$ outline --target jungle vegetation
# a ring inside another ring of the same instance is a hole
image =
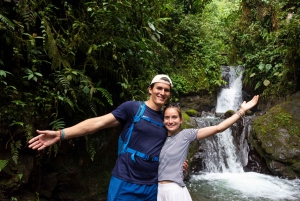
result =
[[[148,97],[147,88],[151,79],[156,73],[164,73],[170,76],[175,84],[172,94],[172,100],[177,100],[179,96],[191,93],[215,93],[224,82],[221,78],[220,65],[245,65],[244,83],[252,92],[267,97],[286,96],[299,90],[300,62],[300,2],[292,0],[139,0],[94,0],[59,1],[43,0],[39,1],[27,0],[0,0],[0,116],[1,150],[9,150],[17,164],[19,151],[26,146],[26,142],[35,134],[35,129],[58,129],[72,125],[87,118],[98,116],[109,112],[118,105],[127,100],[144,100]],[[92,139],[87,145],[92,159],[95,152]],[[48,153],[57,151],[58,144],[48,149]]]

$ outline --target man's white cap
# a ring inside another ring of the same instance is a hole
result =
[[[150,85],[154,84],[152,83],[158,83],[156,82],[163,83],[170,85],[172,88],[173,86],[173,85],[171,80],[169,76],[164,74],[159,74],[155,76],[152,81]]]

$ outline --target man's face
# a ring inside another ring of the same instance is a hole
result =
[[[157,82],[159,83],[155,83],[152,89],[150,88],[149,87],[150,98],[154,103],[154,104],[163,106],[170,96],[171,88],[170,90],[170,85]]]

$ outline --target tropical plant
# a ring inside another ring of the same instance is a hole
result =
[[[295,27],[299,27],[299,12],[298,14],[299,3],[291,1],[264,1],[260,0],[254,1],[243,0],[242,3],[242,12],[241,17],[237,24],[233,24],[232,41],[234,52],[237,56],[235,61],[243,64],[246,66],[244,83],[250,88],[254,88],[256,93],[260,93],[265,97],[285,96],[294,92],[300,87],[297,85],[299,78],[298,68],[296,64],[300,57],[298,43],[299,30]]]

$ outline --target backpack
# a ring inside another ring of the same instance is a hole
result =
[[[139,100],[139,107],[134,117],[133,121],[131,125],[127,131],[125,135],[125,138],[126,144],[123,140],[120,133],[118,143],[118,156],[127,152],[131,153],[131,158],[135,163],[135,156],[137,156],[146,160],[158,162],[159,160],[159,156],[152,157],[128,147],[128,144],[130,140],[132,134],[133,128],[134,130],[134,125],[140,121],[140,119],[143,119],[158,126],[164,127],[164,125],[162,123],[155,121],[148,117],[144,116],[143,115],[146,108],[146,106],[145,102],[142,102],[142,104]]]

